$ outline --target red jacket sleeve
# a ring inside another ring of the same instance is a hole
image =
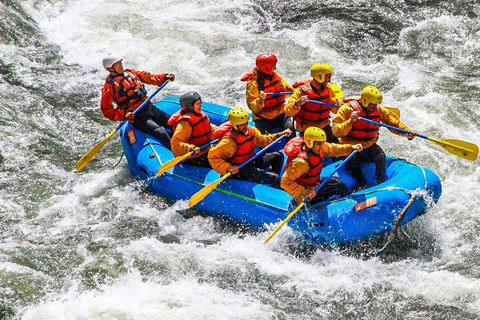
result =
[[[113,106],[113,91],[112,84],[106,82],[102,90],[101,105],[101,109],[104,116],[113,121],[121,121],[125,120],[125,114],[124,110],[116,109]]]
[[[152,85],[161,86],[166,80],[165,76],[169,73],[164,73],[156,75],[154,75],[146,71],[141,71],[134,69],[126,69],[126,71],[128,71],[134,74],[138,77],[141,82]]]

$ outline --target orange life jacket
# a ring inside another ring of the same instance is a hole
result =
[[[264,83],[264,87],[263,92],[268,93],[284,92],[285,88],[278,74],[274,72],[271,80],[266,79]],[[259,113],[269,111],[274,109],[283,108],[285,101],[285,95],[275,96],[271,95],[273,96],[269,96],[264,100],[263,107]],[[253,70],[245,74],[241,79],[243,81],[247,81],[256,77],[256,67]],[[255,113],[255,115],[261,118],[261,115]]]
[[[355,139],[364,140],[368,140],[372,139],[376,137],[379,131],[380,126],[365,121],[359,120],[354,121],[352,128],[346,136]],[[359,110],[360,112],[360,117],[372,120],[372,121],[381,122],[380,113],[380,107],[378,106],[373,112],[367,113],[365,108],[361,107],[360,103],[360,99],[351,98],[347,98],[342,101],[347,103],[352,107],[354,111]]]
[[[124,75],[120,75],[116,76],[110,74],[107,78],[105,82],[112,84],[113,90],[114,98],[113,98],[118,108],[124,110],[129,111],[135,108],[143,102],[146,98],[147,92],[143,83],[132,73],[128,71],[125,71]]]
[[[330,118],[330,107],[308,102],[302,106],[300,110],[294,118],[297,122],[302,123],[316,123],[321,122]],[[304,95],[307,95],[308,99],[333,104],[333,102],[330,97],[330,89],[327,85],[321,92],[317,93],[309,84],[303,84],[298,87],[302,90]]]
[[[184,112],[183,110],[179,110],[171,116],[167,123],[173,127],[174,132],[177,124],[182,120],[187,120],[191,127],[192,127],[192,131],[187,143],[199,146],[211,141],[211,137],[212,135],[210,122],[208,116],[203,112],[199,115],[194,112],[188,113]]]
[[[233,165],[239,165],[243,163],[249,159],[254,155],[255,143],[255,132],[254,127],[248,126],[248,134],[246,135],[236,130],[234,130],[232,125],[229,121],[219,126],[215,132],[215,136],[218,137],[219,141],[222,139],[231,138],[235,140],[237,144],[237,148],[233,156],[226,161]]]
[[[310,167],[309,171],[300,177],[297,181],[297,183],[303,186],[308,188],[313,187],[317,184],[320,179],[320,174],[323,167],[323,153],[321,149],[318,156],[311,152],[307,152],[301,149],[304,143],[304,139],[300,137],[295,137],[297,138],[292,139],[285,145],[284,150],[285,154],[288,156],[286,165],[285,170],[292,161],[297,158],[301,158],[307,160],[309,163]]]

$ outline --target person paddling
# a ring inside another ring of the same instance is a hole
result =
[[[390,125],[407,131],[411,131],[413,134],[406,134],[390,129],[392,133],[402,136],[406,136],[411,141],[417,134],[416,130],[411,130],[404,124],[400,121],[399,117],[385,107],[381,107],[382,95],[379,89],[373,86],[367,86],[362,91],[360,97],[352,97],[344,99],[345,104],[340,107],[332,122],[332,131],[337,137],[341,138],[340,143],[345,144],[351,144],[360,143],[363,147],[363,151],[356,153],[354,157],[345,166],[352,177],[358,181],[359,189],[363,189],[367,187],[367,183],[360,166],[363,163],[373,162],[376,167],[375,176],[377,185],[387,180],[386,171],[386,156],[381,147],[377,143],[380,126],[361,120],[360,117]]]
[[[217,126],[211,124],[208,116],[202,112],[202,101],[200,95],[194,91],[183,94],[180,98],[181,109],[171,116],[167,124],[174,127],[174,133],[171,140],[172,151],[175,157],[182,156],[188,152],[195,151],[195,154],[190,158],[184,161],[187,164],[204,167],[210,167],[208,159],[208,154],[209,146],[203,150],[199,150],[201,146],[211,141],[213,132],[217,129]]]
[[[326,200],[334,195],[342,197],[349,193],[349,189],[344,182],[337,177],[333,177],[316,193],[315,188],[326,178],[320,178],[324,157],[336,156],[336,157],[349,155],[353,151],[362,151],[362,144],[357,144],[353,145],[347,144],[342,145],[325,142],[327,138],[324,131],[315,127],[310,127],[305,130],[304,137],[297,137],[289,141],[284,148],[285,153],[288,157],[285,171],[281,179],[281,187],[299,204],[308,197],[310,203],[314,203]]]
[[[267,93],[272,93],[289,91],[293,91],[293,87],[286,82],[276,71],[277,57],[272,53],[262,53],[256,57],[256,67],[241,78],[241,81],[246,81],[246,96],[247,106],[252,112],[256,128],[263,134],[272,133],[275,128],[282,131],[288,128],[292,133],[288,139],[295,137],[294,127],[292,118],[286,116],[284,112],[285,99],[285,95],[273,96],[267,96]]]
[[[295,90],[285,107],[285,112],[287,116],[294,117],[296,124],[296,128],[302,137],[306,129],[310,127],[316,127],[323,130],[326,134],[327,138],[326,142],[339,143],[338,139],[332,132],[330,122],[330,112],[336,113],[338,108],[311,103],[307,100],[311,100],[333,104],[338,104],[342,102],[335,98],[335,93],[330,89],[329,85],[333,71],[330,65],[323,63],[314,63],[311,68],[311,72],[312,80],[298,82],[294,84]]]
[[[154,107],[152,102],[145,106],[134,116],[133,111],[147,99],[147,92],[144,84],[160,86],[167,80],[172,81],[176,78],[173,74],[166,73],[155,75],[145,71],[141,71],[134,69],[123,69],[122,57],[115,55],[107,55],[102,61],[103,67],[109,72],[102,90],[101,105],[101,109],[104,116],[113,121],[122,121],[126,119],[138,129],[154,136],[162,142],[166,147],[170,149],[170,137],[163,127],[170,128],[167,123],[169,116],[165,112]],[[116,107],[112,106],[114,102]]]
[[[258,157],[239,171],[238,166],[249,159],[254,155],[255,146],[260,147],[265,147],[282,135],[288,136],[292,133],[290,129],[286,129],[279,133],[264,135],[256,128],[248,125],[249,115],[243,108],[235,107],[230,110],[228,114],[229,121],[219,126],[215,132],[213,138],[219,138],[219,143],[209,151],[208,158],[213,169],[222,175],[230,173],[237,179],[271,185],[278,188],[280,187],[280,179],[279,174],[282,168],[284,157],[282,153],[278,152],[266,152],[262,157]],[[271,172],[265,169],[271,166],[272,168]]]

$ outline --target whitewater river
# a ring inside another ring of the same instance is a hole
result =
[[[73,168],[77,160],[98,142],[104,139],[117,125],[104,118],[99,107],[101,89],[107,74],[100,65],[104,54],[114,52],[123,56],[125,66],[158,73],[170,72],[178,76],[154,100],[196,89],[206,101],[229,106],[245,106],[244,84],[238,79],[253,67],[256,54],[273,51],[279,57],[278,72],[290,83],[308,77],[311,64],[325,61],[335,70],[331,81],[340,85],[346,94],[358,94],[365,85],[376,85],[384,94],[384,105],[400,108],[405,124],[425,135],[441,139],[460,139],[480,145],[480,7],[477,1],[348,0],[344,1],[192,0],[0,0],[0,319],[480,319],[480,160],[472,162],[454,156],[429,140],[415,139],[409,142],[382,129],[379,143],[387,153],[429,168],[441,177],[444,192],[437,205],[400,231],[399,237],[382,252],[375,253],[386,237],[340,247],[318,248],[293,239],[287,227],[267,245],[263,244],[269,232],[261,232],[185,209],[185,202],[172,203],[148,192],[130,175],[124,157],[116,167],[122,153],[118,135],[110,140],[92,162],[79,173]]]

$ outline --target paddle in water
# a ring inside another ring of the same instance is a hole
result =
[[[129,120],[126,119],[120,123],[106,138],[96,145],[85,154],[82,158],[77,161],[75,168],[80,171],[94,158],[110,138]],[[151,99],[162,89],[168,84],[169,80],[167,80],[146,100],[133,112],[134,115],[140,111],[145,105],[149,104]]]
[[[222,182],[226,179],[231,176],[230,172],[223,176],[219,179],[213,182],[206,186],[191,197],[189,201],[189,206],[190,208],[194,206],[202,200]],[[263,154],[274,145],[279,142],[286,138],[283,134],[282,136],[278,138],[273,142],[268,145],[242,164],[238,166],[239,170],[245,166],[259,156]]]
[[[295,214],[311,199],[308,197],[304,199],[302,203],[297,206],[280,224],[270,235],[266,240],[265,243],[267,243]],[[356,152],[357,151],[353,151],[326,179],[315,189],[315,192],[318,192],[328,181],[341,167],[353,157]]]

